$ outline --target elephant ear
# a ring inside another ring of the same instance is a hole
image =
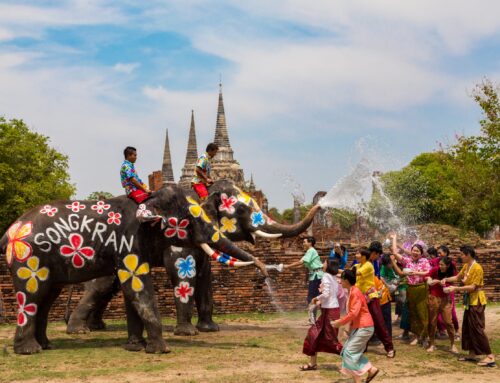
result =
[[[209,195],[201,204],[202,207],[208,215],[210,217],[213,219],[218,216],[218,210],[219,206],[221,203],[221,193],[218,191],[216,191],[209,194]]]
[[[149,206],[146,203],[140,204],[136,212],[136,217],[140,223],[148,222],[157,222],[160,220],[164,221],[164,217],[163,216],[154,214]]]

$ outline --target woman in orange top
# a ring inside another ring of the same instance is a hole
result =
[[[345,342],[344,346],[341,353],[342,359],[342,365],[341,372],[348,376],[352,376],[355,383],[360,383],[362,374],[369,373],[365,383],[372,381],[380,370],[373,366],[363,354],[367,346],[367,344],[374,332],[374,324],[367,305],[365,297],[361,291],[355,286],[356,282],[356,274],[350,270],[345,270],[341,276],[342,286],[347,289],[349,294],[347,306],[348,312],[345,316],[332,322],[332,326],[337,328],[350,322],[349,336]]]

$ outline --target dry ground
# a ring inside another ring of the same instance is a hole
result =
[[[108,321],[108,330],[84,335],[66,335],[64,323],[54,323],[49,326],[49,337],[55,345],[56,349],[29,356],[15,355],[12,350],[13,325],[0,325],[0,378],[0,382],[89,382],[93,383],[116,382],[253,382],[348,382],[338,371],[341,359],[336,355],[320,354],[318,371],[299,372],[297,367],[308,359],[301,354],[303,338],[307,330],[305,313],[267,314],[256,314],[229,315],[216,318],[221,325],[221,332],[204,334],[193,337],[173,337],[173,320],[165,321],[165,335],[172,350],[168,355],[148,355],[143,352],[131,353],[120,349],[126,338],[126,327],[124,322]],[[370,347],[368,358],[383,371],[374,382],[439,382],[443,381],[465,383],[498,382],[499,368],[478,368],[475,364],[457,362],[456,357],[447,353],[447,341],[438,341],[439,350],[431,355],[420,349],[396,340],[397,357],[393,360],[386,359],[382,348]],[[500,353],[500,305],[490,305],[487,310],[487,332],[496,353]],[[399,328],[394,332],[399,335]]]

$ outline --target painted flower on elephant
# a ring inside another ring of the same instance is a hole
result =
[[[193,278],[196,274],[196,264],[195,260],[192,255],[188,255],[185,259],[183,258],[178,258],[175,263],[175,266],[178,270],[178,276],[181,278]]]
[[[136,218],[152,216],[152,215],[151,211],[147,209],[145,204],[140,204],[136,212]]]
[[[27,315],[34,316],[37,312],[37,304],[34,303],[26,304],[26,294],[20,291],[16,293],[16,298],[18,306],[17,317],[17,324],[22,327],[26,325],[28,320]]]
[[[197,218],[200,217],[207,223],[211,223],[211,221],[202,207],[198,202],[191,197],[186,197],[187,201],[190,203],[189,210],[189,211],[192,216]]]
[[[20,220],[11,226],[7,231],[8,243],[6,251],[6,260],[9,266],[12,264],[13,258],[16,258],[18,261],[23,262],[27,260],[32,254],[32,248],[30,244],[24,241],[32,232],[33,226],[32,222],[28,222],[24,224]]]
[[[53,207],[50,205],[45,205],[40,211],[41,214],[45,214],[50,217],[54,217],[57,212],[58,212],[58,208],[54,207]]]
[[[194,292],[194,288],[190,286],[189,282],[182,281],[184,282],[180,282],[179,286],[175,287],[174,292],[175,297],[181,299],[179,300],[183,303],[188,303],[190,295],[191,296],[193,296]]]
[[[83,203],[82,205],[79,201],[75,201],[71,204],[65,206],[69,209],[73,211],[71,212],[77,213],[81,210],[85,209],[86,207]]]
[[[148,262],[142,263],[139,267],[139,257],[135,254],[128,254],[123,260],[126,270],[122,269],[118,269],[118,275],[119,279],[122,284],[131,278],[132,279],[131,286],[134,292],[141,292],[144,288],[144,284],[138,276],[148,274],[150,270]]]
[[[111,225],[112,224],[120,225],[122,216],[120,213],[113,212],[109,212],[108,215],[107,223]]]
[[[261,226],[261,225],[265,224],[265,219],[264,215],[262,211],[258,211],[260,212],[253,212],[251,215],[252,225],[255,227]]]
[[[72,233],[69,238],[70,245],[64,245],[60,247],[60,254],[65,257],[71,258],[72,263],[75,268],[82,268],[85,263],[85,259],[92,260],[95,254],[94,248],[90,247],[82,247],[83,243],[83,238],[80,234]]]
[[[38,289],[38,280],[43,281],[47,280],[49,275],[49,269],[46,267],[39,268],[39,258],[35,256],[28,258],[26,263],[28,267],[20,267],[17,271],[17,275],[20,279],[27,280],[26,287],[26,291],[30,293],[35,293]]]
[[[240,190],[239,189],[238,200],[248,206],[249,206],[254,202],[252,197],[246,193]]]
[[[231,233],[235,232],[237,227],[236,224],[236,219],[234,218],[222,217],[220,222],[221,224],[220,231],[224,233],[227,232]]]
[[[213,225],[214,233],[211,238],[212,240],[212,242],[216,242],[220,240],[220,238],[226,238],[222,231],[221,230],[217,225]]]
[[[105,211],[103,210],[107,210],[112,206],[109,204],[107,204],[103,201],[98,201],[96,204],[91,206],[91,209],[96,211],[99,214],[101,214]]]
[[[234,205],[239,201],[233,196],[228,197],[227,194],[223,193],[221,195],[221,199],[222,203],[219,207],[219,211],[226,211],[230,214],[234,214],[235,210]]]
[[[179,222],[177,218],[175,217],[170,217],[167,221],[170,227],[165,230],[165,236],[169,238],[176,236],[181,239],[185,239],[187,236],[187,230],[184,229],[189,225],[189,221],[188,219],[184,219]]]

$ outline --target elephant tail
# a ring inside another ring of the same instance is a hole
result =
[[[74,285],[70,285],[68,291],[68,296],[66,304],[64,319],[66,323],[67,324],[68,324],[71,314],[71,306],[72,296]]]

